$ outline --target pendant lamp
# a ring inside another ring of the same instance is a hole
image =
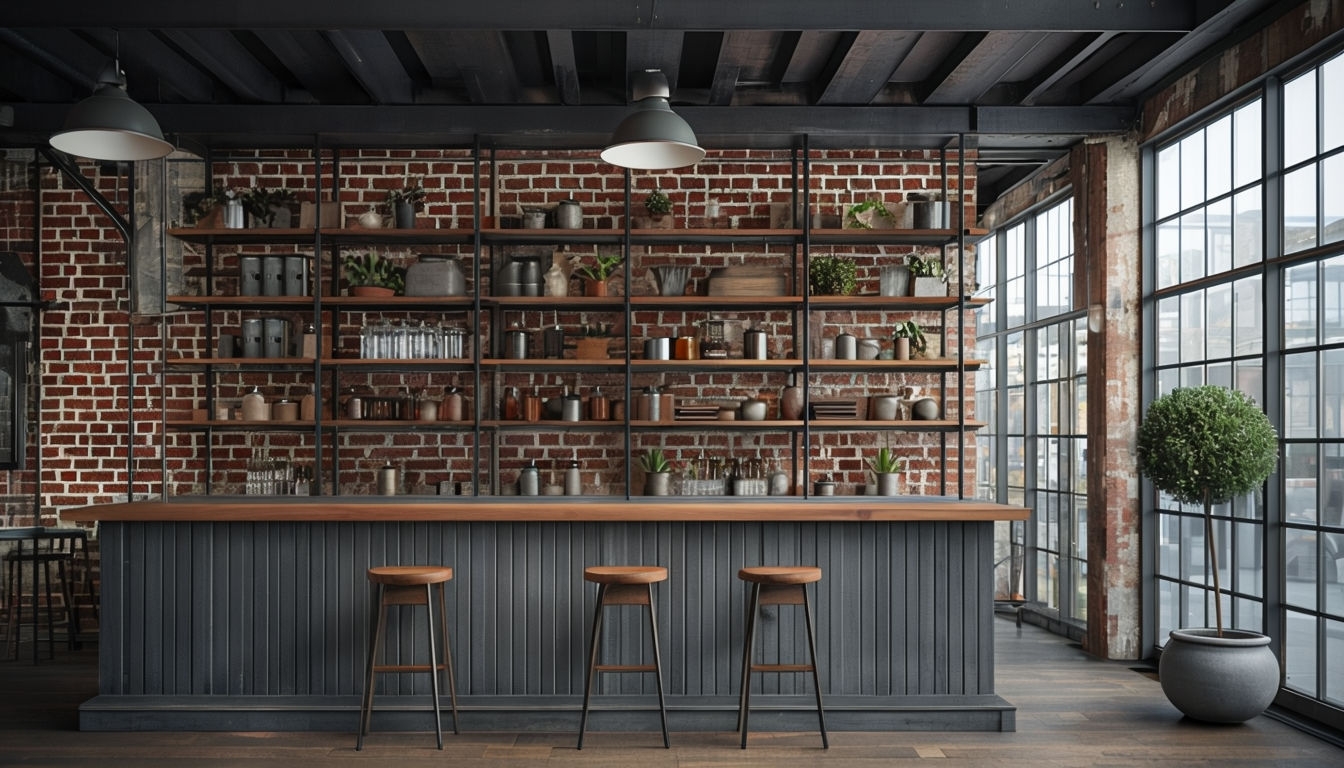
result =
[[[677,168],[693,164],[705,157],[705,150],[699,146],[694,133],[688,124],[669,107],[670,89],[665,75],[658,69],[636,73],[632,85],[632,96],[635,103],[634,110],[616,128],[609,144],[600,154],[603,160],[616,166],[633,169],[655,170]]]
[[[127,93],[124,73],[120,71],[119,61],[115,60],[100,73],[97,89],[92,95],[75,105],[67,116],[63,129],[50,138],[50,144],[56,149],[75,156],[108,161],[134,161],[162,158],[173,151],[173,145],[165,140],[157,122],[148,110],[131,99]]]

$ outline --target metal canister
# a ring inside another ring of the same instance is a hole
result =
[[[538,496],[540,493],[540,487],[539,468],[533,464],[531,464],[522,468],[519,475],[518,484],[518,489],[519,495],[526,496]]]
[[[288,356],[290,345],[290,321],[284,318],[270,317],[264,319],[263,356],[267,358],[283,358]]]
[[[308,257],[303,255],[286,255],[284,259],[284,296],[308,296]]]
[[[285,257],[280,255],[267,255],[262,257],[262,296],[284,296],[285,274]]]
[[[543,328],[541,332],[542,340],[543,357],[549,359],[558,359],[563,358],[565,333],[562,327],[558,326]]]
[[[576,422],[582,420],[582,398],[576,393],[566,392],[562,398],[561,413],[561,420],[569,422]]]
[[[524,329],[516,325],[505,331],[504,337],[504,357],[508,359],[527,359],[529,347],[528,334]]]
[[[847,332],[843,332],[835,338],[835,359],[840,360],[854,360],[857,356],[857,338]]]
[[[744,346],[744,358],[749,359],[762,360],[767,359],[767,335],[764,331],[757,329],[749,329],[744,332],[743,338]]]
[[[377,473],[377,487],[379,495],[392,496],[397,494],[399,485],[398,472],[396,467],[389,463],[379,469]]]
[[[241,321],[242,349],[242,356],[246,358],[259,358],[263,356],[264,344],[264,326],[262,318],[248,318]]]
[[[672,341],[669,337],[657,337],[644,340],[644,359],[651,360],[671,360]]]
[[[260,296],[262,292],[262,265],[260,256],[241,256],[239,260],[240,274],[240,284],[239,291],[242,296]]]

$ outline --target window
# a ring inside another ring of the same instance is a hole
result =
[[[1029,522],[999,523],[996,529],[996,587],[1000,598],[1026,599],[1059,611],[1061,616],[1082,623],[1086,618],[1086,484],[1085,472],[1086,344],[1085,316],[1075,309],[1071,199],[1052,204],[979,243],[980,295],[995,300],[977,312],[977,357],[989,361],[976,378],[977,413],[988,423],[978,444],[984,445],[977,496],[1031,508],[1035,512]]]

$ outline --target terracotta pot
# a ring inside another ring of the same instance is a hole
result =
[[[895,359],[900,360],[910,360],[910,338],[906,337],[898,337],[894,339],[895,345]]]
[[[380,286],[350,286],[350,293],[352,296],[363,297],[384,297],[396,295],[393,289]]]
[[[608,359],[609,337],[581,337],[576,340],[576,359]]]
[[[589,297],[604,297],[608,296],[608,282],[605,280],[600,280],[587,279],[585,282],[585,295]]]

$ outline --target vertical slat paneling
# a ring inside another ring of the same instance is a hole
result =
[[[743,564],[819,564],[824,580],[812,589],[826,695],[980,694],[993,692],[991,575],[992,525],[944,523],[866,524],[692,523],[368,523],[110,523],[103,525],[104,605],[99,689],[110,694],[355,696],[361,689],[370,600],[365,568],[384,563],[443,563],[457,574],[448,589],[449,617],[461,695],[580,696],[595,591],[580,575],[589,564],[660,564],[670,569],[670,580],[654,588],[669,696],[736,697],[740,670],[746,590],[735,574]],[[802,612],[788,606],[770,609],[760,625],[759,660],[790,662],[806,657]],[[643,609],[610,610],[605,652],[627,664],[652,659]],[[424,611],[407,611],[416,618],[398,624],[391,656],[425,658]],[[804,694],[811,684],[800,674],[757,676],[757,691]],[[653,693],[650,676],[609,675],[600,692]],[[423,675],[386,676],[387,692],[424,693],[429,687]]]

